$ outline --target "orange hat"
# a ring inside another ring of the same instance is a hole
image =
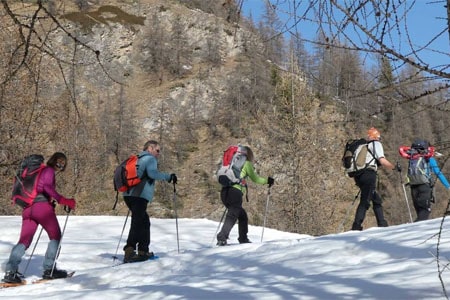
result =
[[[380,139],[380,133],[376,128],[372,127],[368,130],[367,134],[368,138],[373,140],[377,140]]]

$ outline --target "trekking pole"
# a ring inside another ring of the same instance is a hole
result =
[[[401,183],[403,190],[405,198],[405,199],[407,206],[409,214],[411,224],[413,222],[412,217],[412,216],[410,208],[408,199],[405,187],[405,184],[403,183]]]
[[[179,240],[178,222],[177,212],[176,197],[176,189],[175,182],[173,182],[173,199],[176,222],[176,226],[177,240],[178,253],[180,253]]]
[[[33,256],[38,243],[40,239],[41,235],[43,231],[43,227],[42,226],[36,241],[29,258],[23,272],[23,275],[25,275],[29,266],[31,260]]]
[[[405,198],[405,199],[407,206],[410,218],[410,222],[413,223],[413,221],[408,199],[407,194],[405,187],[402,177],[403,179],[402,174],[401,168],[399,172],[400,178],[400,183],[401,183]]]
[[[271,188],[269,185],[267,196],[265,211],[264,216],[262,232],[261,237],[261,242],[263,241],[264,229],[265,229],[267,213],[268,213],[269,200],[270,198]]]
[[[124,223],[121,234],[119,240],[116,250],[115,255],[113,256],[113,260],[114,262],[117,258],[118,259],[117,255],[119,247],[120,247],[120,245],[124,232],[128,218],[130,214],[130,210],[129,209],[125,220]]]
[[[216,239],[218,232],[220,228],[220,226],[224,219],[228,209],[226,207],[224,211],[224,212],[221,218],[215,233],[211,242],[212,246],[214,244],[214,240]]]
[[[349,215],[351,211],[351,209],[355,203],[357,199],[360,194],[361,190],[359,190],[357,194],[355,196],[351,204],[347,207],[346,212],[346,213],[342,222],[338,228],[338,233],[343,232],[344,226],[344,225],[348,219]]]
[[[55,257],[50,275],[51,278],[53,275],[54,270],[56,266],[56,263],[58,259],[61,249],[61,245],[65,232],[66,227],[71,210],[68,206],[64,206],[64,211],[68,212],[67,213],[61,236],[58,247],[57,253]]]

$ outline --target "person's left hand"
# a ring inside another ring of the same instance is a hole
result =
[[[71,210],[75,210],[76,204],[76,203],[75,199],[71,199],[63,198],[59,201],[59,204],[66,206],[68,206]]]
[[[171,175],[170,173],[170,177],[168,182],[170,183],[173,182],[175,184],[177,184],[177,178],[176,174],[172,173]]]
[[[268,181],[269,189],[274,183],[274,178],[270,177],[268,177]]]

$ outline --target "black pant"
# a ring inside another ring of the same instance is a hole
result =
[[[356,185],[360,188],[361,193],[360,198],[360,202],[357,208],[354,221],[352,226],[352,230],[362,230],[362,224],[365,218],[366,212],[370,206],[370,200],[373,204],[373,209],[376,219],[378,227],[387,227],[388,224],[384,217],[382,205],[382,199],[376,191],[376,187],[377,177],[376,171],[369,169],[365,170],[359,175],[355,177],[355,181]]]
[[[432,189],[430,185],[426,183],[427,184],[414,185],[410,186],[413,203],[417,216],[415,222],[420,221],[426,220],[429,218],[431,211],[431,207]]]
[[[230,231],[238,219],[239,242],[244,242],[248,239],[247,235],[248,231],[248,219],[246,211],[242,208],[243,199],[243,195],[241,191],[235,188],[231,187],[222,188],[221,193],[221,198],[222,202],[228,210],[223,226],[221,230],[217,235],[217,239],[223,241],[228,240]]]
[[[150,221],[149,216],[146,210],[147,209],[148,201],[142,198],[130,196],[125,196],[124,199],[126,204],[131,212],[131,223],[128,237],[126,245],[124,248],[131,247],[136,248],[140,251],[149,252],[150,236]]]

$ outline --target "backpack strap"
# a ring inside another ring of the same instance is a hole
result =
[[[140,178],[144,183],[147,182],[150,184],[152,184],[154,183],[154,179],[149,177],[145,171],[144,172],[143,174]],[[139,162],[139,161],[142,157],[149,156],[151,155],[147,152],[144,153],[140,153],[142,154],[137,155],[139,160],[138,159],[137,168],[138,170],[140,165]]]
[[[145,169],[141,178],[140,176],[141,181],[139,184],[131,188],[133,190],[131,194],[133,196],[139,196],[142,192],[144,188],[146,183],[149,183],[150,185],[154,183],[154,179],[149,177],[146,172]],[[139,161],[142,157],[148,156],[152,156],[147,152],[145,152],[138,155],[137,171],[138,171],[140,166]]]
[[[368,152],[372,155],[372,160],[370,160],[366,165],[368,166],[374,159],[378,167],[379,163],[379,162],[375,155],[376,153],[375,140],[374,140],[367,142],[367,148]],[[374,143],[372,144],[373,146],[373,151],[375,152],[371,153],[373,152],[369,149],[369,143]]]
[[[433,188],[438,178],[435,176],[433,176],[433,172],[430,165],[430,158],[424,155],[423,158],[425,160],[426,166],[426,172],[428,172],[428,174],[426,174],[429,178],[429,184],[431,188]]]
[[[249,191],[247,183],[245,183],[246,195],[246,201],[249,202],[248,193],[248,189]]]

